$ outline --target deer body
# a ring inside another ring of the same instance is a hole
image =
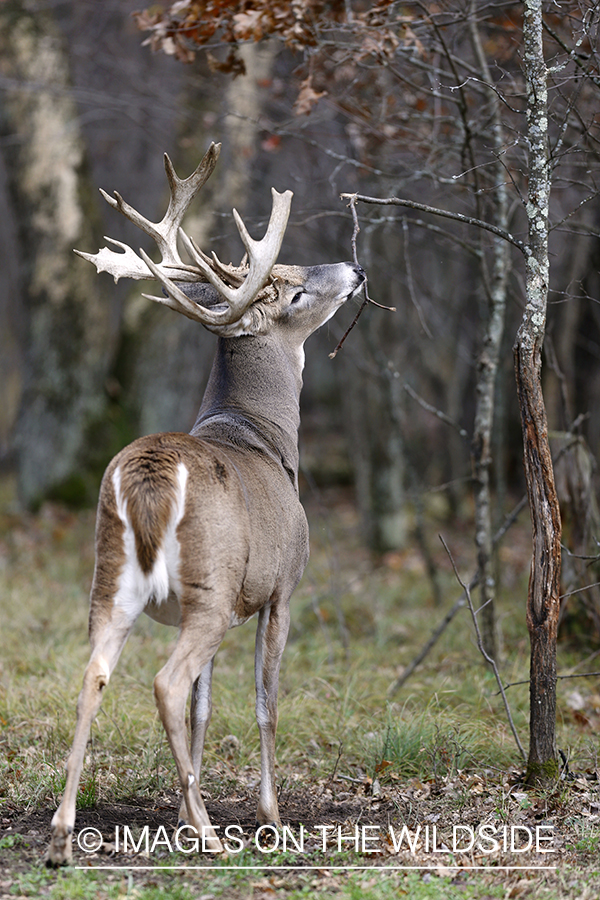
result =
[[[184,288],[174,284],[158,266],[149,265],[166,288],[169,305],[182,304],[184,314],[196,317],[221,336],[201,409],[191,434],[160,434],[141,438],[122,450],[108,466],[101,486],[96,529],[96,562],[90,601],[90,656],[77,706],[77,722],[63,799],[52,821],[52,835],[47,857],[49,866],[71,861],[76,796],[90,727],[123,647],[141,611],[180,630],[174,651],[154,682],[155,700],[174,756],[183,796],[179,819],[195,829],[211,853],[223,848],[208,818],[199,787],[204,740],[211,713],[211,683],[214,656],[227,630],[258,613],[255,659],[256,715],[261,741],[261,782],[257,813],[259,824],[280,824],[274,773],[279,668],[289,626],[289,601],[308,560],[308,525],[298,495],[298,429],[304,341],[364,282],[364,272],[350,262],[312,268],[268,265],[271,282],[264,299],[256,285],[261,279],[253,259],[243,285],[235,272],[227,272],[240,291],[254,278],[251,295],[243,310],[232,320],[231,308],[237,297],[201,280]],[[186,703],[191,689],[191,746],[185,725]],[[214,145],[198,168],[205,181],[207,162]],[[127,253],[128,274],[138,265]],[[181,262],[170,257],[169,269]],[[219,264],[219,277],[227,270]]]

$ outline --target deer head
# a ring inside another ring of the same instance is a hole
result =
[[[171,193],[168,208],[160,223],[150,222],[132,207],[115,190],[115,199],[100,191],[108,203],[155,240],[161,254],[161,261],[155,264],[142,249],[137,253],[128,245],[110,238],[104,238],[121,252],[105,247],[96,254],[74,251],[94,264],[98,272],[105,271],[113,275],[116,283],[122,277],[137,279],[154,279],[161,282],[165,296],[143,295],[149,299],[168,306],[225,337],[264,333],[270,320],[292,302],[298,303],[310,293],[310,272],[315,278],[324,267],[275,266],[288,221],[293,193],[288,190],[281,194],[272,188],[272,210],[266,233],[261,240],[253,240],[236,209],[232,213],[247,254],[238,266],[223,264],[214,253],[209,258],[180,227],[190,204],[212,173],[218,159],[221,145],[212,143],[196,170],[186,180],[178,177],[167,154],[163,157]],[[183,261],[179,253],[178,238],[190,257],[191,264]],[[345,300],[350,290],[342,296]]]

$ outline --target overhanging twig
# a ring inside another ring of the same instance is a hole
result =
[[[523,254],[527,256],[527,247],[523,242],[507,231],[482,220],[451,211],[433,207],[413,201],[395,197],[385,198],[377,198],[359,194],[345,193],[340,195],[342,199],[348,199],[351,203],[361,202],[378,205],[396,205],[429,213],[481,228],[507,241],[519,249]]]
[[[334,359],[344,343],[347,337],[356,324],[362,312],[367,304],[371,304],[380,308],[396,312],[396,307],[388,307],[378,303],[371,298],[368,293],[368,280],[366,277],[363,288],[364,292],[364,298],[354,318],[335,348],[329,355],[329,359]],[[342,195],[350,198],[348,205],[351,209],[354,226],[351,242],[354,264],[359,265],[357,253],[357,237],[360,231],[360,227],[356,210],[356,201],[352,199],[352,195]]]

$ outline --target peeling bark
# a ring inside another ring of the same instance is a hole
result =
[[[527,0],[524,7],[524,63],[528,94],[527,131],[529,142],[529,177],[527,210],[529,230],[528,251],[526,257],[526,305],[514,348],[515,370],[523,433],[525,472],[532,524],[533,547],[527,607],[527,620],[531,649],[530,672],[530,744],[526,779],[533,784],[548,784],[556,777],[558,769],[555,733],[556,711],[556,641],[558,620],[561,553],[561,522],[548,435],[547,419],[541,381],[541,355],[545,329],[549,278],[548,221],[550,174],[548,149],[547,70],[543,54],[542,7],[540,0]]]

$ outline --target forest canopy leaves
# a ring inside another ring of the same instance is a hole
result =
[[[161,51],[187,63],[192,63],[198,50],[205,49],[211,70],[237,75],[245,73],[245,66],[238,47],[239,43],[260,41],[274,35],[292,50],[320,48],[334,29],[335,41],[353,46],[354,64],[370,56],[392,56],[400,43],[413,47],[420,53],[424,49],[410,27],[411,17],[398,11],[390,0],[382,0],[355,14],[344,0],[295,0],[275,3],[270,0],[239,0],[233,3],[216,0],[201,2],[194,0],[177,0],[164,8],[152,7],[133,14],[137,27],[151,34],[146,42],[156,51]],[[308,113],[316,101],[309,76],[303,80],[295,110],[298,115]],[[209,48],[221,43],[231,45],[225,60],[218,60]]]

